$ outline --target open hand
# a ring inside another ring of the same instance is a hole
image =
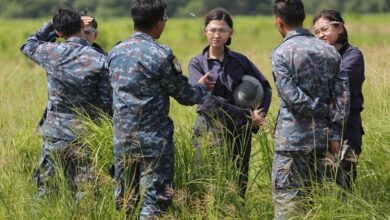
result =
[[[207,73],[199,79],[198,83],[205,85],[207,89],[207,91],[210,91],[214,89],[214,86],[216,84],[212,81],[208,79],[209,73]]]
[[[261,126],[265,121],[265,120],[262,114],[261,113],[262,109],[257,109],[255,110],[250,110],[252,123],[252,128],[257,128]]]
[[[86,27],[86,26],[90,25],[91,21],[92,23],[93,18],[88,16],[81,16],[82,23],[82,27]]]
[[[340,151],[340,142],[338,141],[330,141],[329,144],[329,152],[333,155],[335,155],[339,153]]]

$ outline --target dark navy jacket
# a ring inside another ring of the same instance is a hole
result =
[[[347,124],[345,134],[345,139],[347,139],[350,145],[354,148],[357,153],[360,153],[361,149],[363,131],[361,117],[360,113],[363,111],[364,98],[362,92],[362,86],[365,79],[365,69],[364,58],[362,52],[358,48],[354,47],[348,43],[347,43],[338,51],[342,58],[341,69],[346,72],[347,72],[349,80],[351,97],[350,104],[350,113]]]
[[[234,105],[233,95],[233,91],[236,86],[241,83],[242,77],[246,74],[250,75],[258,79],[262,84],[264,88],[264,98],[260,107],[264,116],[266,115],[270,106],[272,95],[272,91],[268,81],[253,63],[248,58],[241,54],[230,50],[229,48],[225,47],[225,58],[222,63],[218,60],[209,58],[208,51],[209,47],[206,47],[201,54],[198,55],[191,60],[189,66],[189,79],[191,84],[196,84],[199,79],[207,72],[210,72],[210,76],[216,80],[214,91],[209,92],[203,104],[198,105],[197,110],[198,113],[208,113],[217,109],[221,109],[227,113],[233,120],[236,124],[234,126],[241,127],[248,123],[248,118],[250,115],[249,109],[245,109]]]

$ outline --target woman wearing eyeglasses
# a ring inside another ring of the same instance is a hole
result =
[[[244,198],[247,184],[249,163],[251,148],[251,133],[257,132],[269,108],[271,100],[271,88],[267,80],[252,62],[245,56],[239,53],[232,51],[228,48],[231,42],[231,37],[233,33],[233,21],[229,12],[222,8],[215,8],[206,15],[205,22],[204,34],[207,38],[209,45],[198,55],[191,60],[189,66],[189,80],[194,85],[204,74],[209,73],[209,79],[215,82],[214,90],[208,94],[203,104],[199,104],[197,108],[198,116],[195,123],[193,132],[194,140],[194,145],[198,150],[202,147],[216,145],[227,148],[229,155],[232,155],[239,172],[239,179],[240,195]],[[250,75],[257,79],[261,84],[264,89],[264,97],[261,103],[253,108],[244,108],[237,105],[234,100],[233,95],[234,90],[242,81],[244,75]]]
[[[347,31],[344,25],[344,21],[340,13],[335,10],[322,10],[313,18],[313,24],[314,34],[320,39],[336,48],[342,58],[341,70],[347,72],[349,79],[351,99],[350,108],[350,113],[344,133],[344,140],[346,140],[350,148],[346,155],[344,160],[341,165],[341,171],[338,172],[337,181],[338,184],[345,188],[350,189],[353,182],[356,178],[357,174],[356,168],[358,156],[361,154],[362,136],[364,133],[362,126],[361,113],[363,110],[363,101],[362,87],[365,77],[364,60],[362,52],[356,47],[349,44]]]

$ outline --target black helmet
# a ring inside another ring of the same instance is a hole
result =
[[[244,75],[242,79],[241,80],[242,82],[234,89],[233,94],[234,104],[243,108],[251,108],[253,109],[257,107],[261,104],[264,94],[264,89],[262,85],[259,80],[252,76],[248,75]]]

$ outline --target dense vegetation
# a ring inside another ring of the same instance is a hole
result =
[[[39,20],[0,20],[0,28],[0,198],[0,219],[116,219],[124,217],[123,212],[115,211],[112,190],[112,182],[107,171],[108,164],[112,162],[112,131],[110,122],[106,121],[99,126],[89,121],[85,121],[87,132],[83,139],[94,151],[94,160],[98,181],[86,186],[86,194],[79,204],[74,203],[64,184],[60,185],[58,194],[46,199],[36,198],[36,188],[31,178],[32,173],[40,155],[40,137],[34,131],[44,109],[47,97],[46,83],[44,70],[29,60],[20,53],[19,48],[29,35],[41,26],[45,19]],[[340,191],[331,182],[322,188],[314,186],[314,190],[307,199],[307,215],[299,218],[316,219],[390,219],[390,111],[389,107],[390,95],[389,71],[390,43],[388,24],[390,15],[354,15],[345,17],[349,31],[351,43],[361,48],[365,56],[366,64],[366,80],[364,85],[365,105],[363,120],[365,131],[363,151],[358,168],[359,175],[353,192],[340,199]],[[254,137],[250,171],[250,181],[246,199],[239,198],[236,181],[237,174],[230,160],[226,159],[228,152],[220,149],[205,149],[199,158],[194,157],[195,153],[191,145],[191,130],[195,115],[194,107],[183,107],[172,101],[171,114],[175,123],[176,163],[176,192],[173,205],[163,219],[273,219],[273,209],[271,195],[270,170],[273,151],[272,133],[278,106],[278,98],[274,89],[273,103],[267,119],[269,123]],[[272,49],[283,39],[275,29],[272,17],[235,17],[235,32],[231,48],[248,56],[268,78],[273,87],[269,57]],[[170,19],[160,42],[171,46],[185,68],[190,58],[201,52],[206,43],[202,31],[202,19]],[[122,19],[100,20],[99,42],[107,51],[118,41],[128,37],[132,30],[131,20],[127,17]],[[92,189],[98,186],[98,191]]]

